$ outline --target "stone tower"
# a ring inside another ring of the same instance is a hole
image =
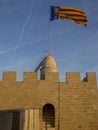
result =
[[[41,79],[45,79],[45,73],[50,72],[58,72],[56,65],[56,63],[53,57],[49,54],[49,55],[46,56],[43,61],[40,71],[40,77]]]
[[[94,72],[87,72],[85,77],[82,81],[79,72],[67,72],[66,75],[66,82],[60,82],[59,78],[59,74],[57,69],[55,60],[54,59],[51,55],[47,55],[41,63],[40,70],[40,79],[38,79],[38,73],[36,72],[24,72],[22,81],[17,81],[17,72],[3,72],[2,78],[0,81],[0,130],[98,130],[98,92],[96,78],[96,73]]]

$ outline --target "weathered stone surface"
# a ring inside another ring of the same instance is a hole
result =
[[[74,73],[68,72],[66,76],[66,82],[60,82],[58,77],[58,72],[50,73],[45,73],[45,80],[38,80],[37,75],[37,73],[29,72],[24,73],[23,80],[24,81],[17,81],[16,76],[16,72],[4,72],[2,80],[0,82],[0,110],[21,110],[34,109],[38,109],[40,110],[39,115],[39,120],[40,130],[42,130],[42,118],[43,106],[46,104],[51,104],[53,105],[55,109],[55,130],[98,130],[98,93],[96,79],[96,73],[92,72],[86,73],[86,77],[82,82],[80,77],[80,73]],[[6,116],[1,114],[0,113],[0,130],[4,130],[6,129],[1,129],[2,125],[1,125],[10,115],[10,121],[11,119],[11,115],[7,114]],[[54,128],[49,128],[49,129],[53,130],[54,130]],[[9,128],[6,130],[10,130]],[[9,124],[10,126],[10,123],[6,123]]]

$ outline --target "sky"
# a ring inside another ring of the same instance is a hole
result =
[[[48,38],[50,41],[50,47],[51,55],[55,58],[61,81],[65,81],[65,72],[81,72],[81,79],[85,77],[86,72],[96,72],[97,76],[97,82],[98,80],[98,0],[0,0],[0,79],[2,79],[2,73],[5,71],[18,71],[18,80],[22,80],[23,72],[33,72],[36,67],[42,59],[43,57],[47,55],[48,43]],[[65,20],[64,21],[60,20],[56,20],[49,22],[50,14],[50,5],[57,6],[69,6],[77,8],[82,10],[86,13],[88,21],[88,27],[81,26],[69,21]],[[50,35],[47,33],[50,32]]]

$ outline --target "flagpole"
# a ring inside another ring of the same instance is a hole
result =
[[[50,13],[49,13],[49,18],[48,18],[48,55],[50,55]],[[50,7],[49,7],[49,12],[50,12]],[[50,5],[49,5],[50,6]]]
[[[50,20],[48,23],[48,55],[50,55]]]

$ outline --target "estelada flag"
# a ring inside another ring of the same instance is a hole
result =
[[[76,8],[65,6],[55,7],[57,6],[51,6],[51,12],[50,21],[57,19],[65,20],[69,20],[75,22],[75,23],[80,25],[87,26],[87,18],[85,13],[81,10]]]

